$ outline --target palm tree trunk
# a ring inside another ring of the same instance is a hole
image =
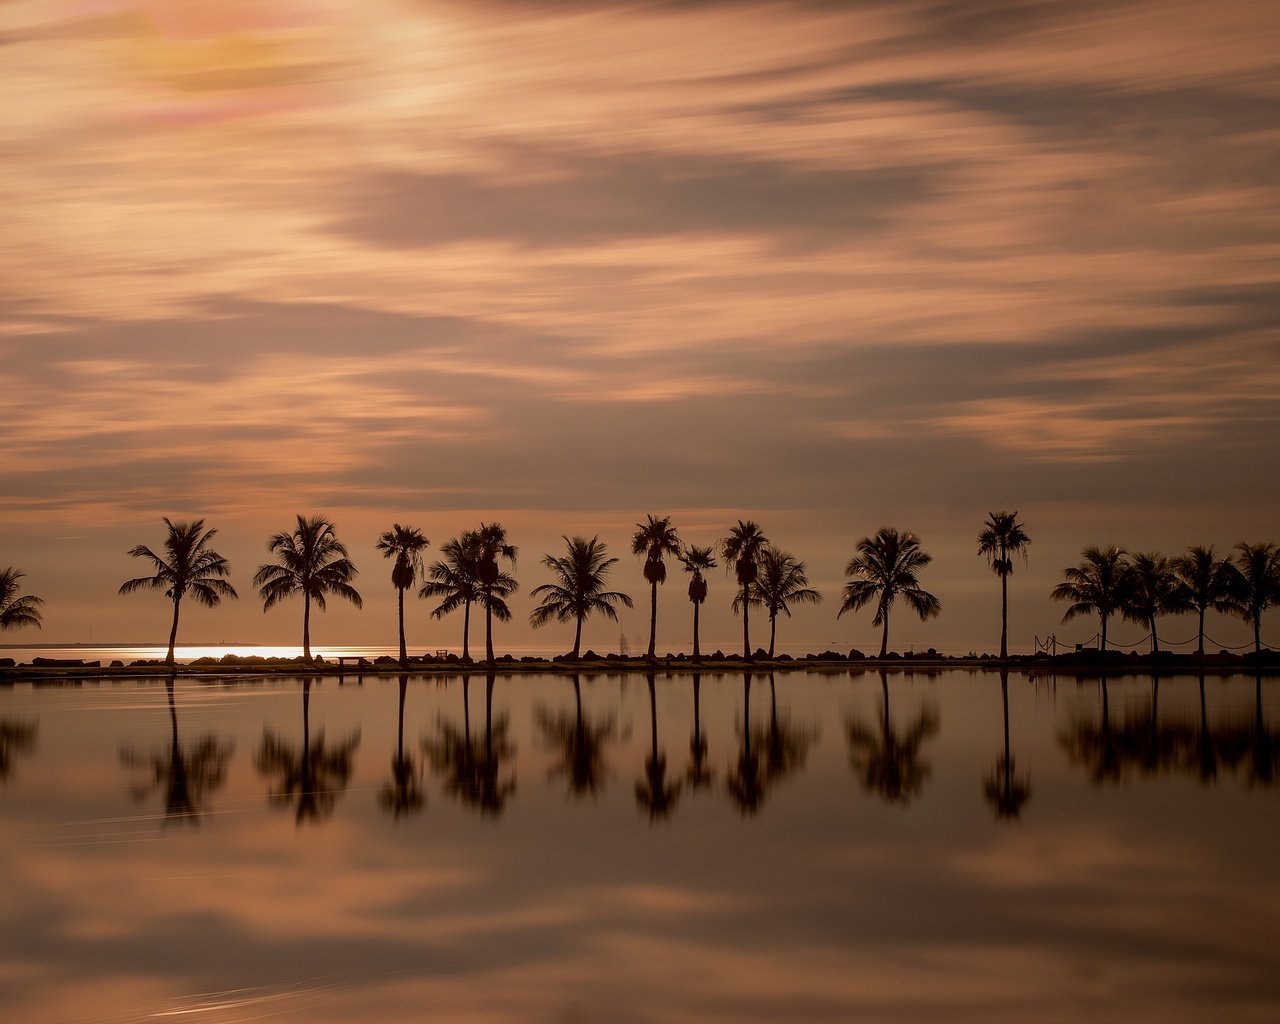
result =
[[[175,596],[173,600],[173,616],[166,660],[166,664],[170,666],[174,666],[176,637],[178,630],[179,620],[180,598]]]
[[[770,640],[768,652],[768,657],[772,660],[774,656],[776,632],[776,612],[771,612],[770,617]]]
[[[693,652],[692,657],[694,661],[701,661],[699,635],[699,603],[694,601],[693,626]]]
[[[742,594],[743,627],[744,629],[744,660],[751,660],[751,652],[749,642],[749,615],[748,588],[744,584]]]
[[[889,616],[886,608],[883,612],[883,621],[882,642],[880,650],[879,657],[883,659],[887,656],[887,646],[889,623]]]
[[[309,635],[310,601],[310,595],[304,592],[304,617],[303,632],[304,660],[309,663],[312,659],[311,654]]]
[[[651,581],[651,630],[647,656],[651,660],[655,658],[656,640],[657,596],[657,580]]]
[[[1153,615],[1150,620],[1150,624],[1152,647],[1151,654],[1159,654],[1156,618]]]
[[[469,629],[470,609],[472,601],[464,601],[464,639],[462,657],[463,661],[470,661],[469,648]]]
[[[487,594],[485,605],[486,652],[486,659],[488,663],[492,665],[494,661],[492,642],[492,613],[490,601]]]
[[[572,660],[577,661],[580,655],[580,643],[582,628],[583,618],[580,613],[576,619],[576,623],[575,638],[572,653]]]
[[[407,666],[407,656],[404,617],[404,588],[397,588],[398,594],[399,645],[400,659],[401,666]]]
[[[1007,614],[1008,610],[1007,589],[1007,573],[1001,572],[1001,578],[1002,600],[1002,611],[1001,616],[1002,620],[1000,654],[1001,660],[1006,660],[1008,656],[1007,651]],[[1004,560],[1004,555],[1002,549],[1002,563]]]
[[[1101,623],[1100,626],[1100,645],[1099,650],[1105,652],[1107,643],[1107,631],[1108,617],[1105,613],[1100,616]]]
[[[1252,615],[1254,631],[1255,645],[1255,654],[1260,654],[1261,650],[1260,635],[1260,610]]]
[[[1197,656],[1204,656],[1204,633],[1205,607],[1199,607],[1199,614],[1198,641]]]

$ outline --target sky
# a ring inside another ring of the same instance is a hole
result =
[[[998,647],[999,586],[975,548],[987,512],[1016,508],[1034,543],[1011,579],[1011,647],[1029,650],[1035,636],[1086,641],[1097,624],[1063,623],[1047,592],[1087,544],[1179,553],[1189,545],[1279,539],[1280,241],[1280,8],[1270,2],[994,0],[990,2],[634,3],[395,0],[10,0],[0,4],[0,556],[46,604],[43,631],[6,634],[6,642],[164,639],[169,613],[161,595],[117,596],[119,583],[144,571],[126,550],[164,541],[162,518],[207,519],[242,598],[215,610],[185,609],[181,640],[299,642],[300,604],[263,611],[250,583],[271,536],[305,514],[331,517],[361,571],[364,611],[335,604],[313,624],[313,643],[394,643],[394,590],[373,542],[395,522],[417,526],[437,545],[480,522],[502,521],[519,550],[516,620],[497,632],[499,650],[572,645],[571,627],[528,628],[529,590],[550,577],[539,561],[568,535],[600,536],[620,559],[612,581],[638,601],[620,624],[589,622],[583,646],[647,643],[647,593],[629,536],[646,514],[669,515],[688,542],[710,544],[746,517],[805,564],[826,601],[779,626],[783,648],[875,647],[869,611],[836,618],[844,568],[858,540],[885,525],[915,532],[934,559],[921,580],[943,603],[942,617],[923,625],[899,610],[889,642],[961,653]],[[704,616],[704,647],[739,645],[730,578],[717,570]],[[676,565],[660,596],[659,646],[687,650],[691,617]],[[410,646],[458,646],[462,622],[433,622],[411,601]],[[1210,617],[1211,638],[1244,644],[1244,625]],[[1195,632],[1187,617],[1162,630],[1176,641]]]

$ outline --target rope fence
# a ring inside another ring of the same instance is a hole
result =
[[[1100,634],[1096,633],[1085,641],[1060,642],[1055,634],[1049,634],[1042,640],[1037,633],[1034,638],[1036,652],[1056,654],[1059,646],[1065,649],[1083,650],[1095,646],[1100,639]],[[1210,647],[1231,652],[1238,651],[1252,650],[1255,645],[1251,642],[1233,646],[1222,643],[1205,634],[1206,653]],[[1152,634],[1149,632],[1137,641],[1125,642],[1108,638],[1108,649],[1123,649],[1134,650],[1149,643]],[[1160,650],[1196,645],[1199,637],[1194,635],[1188,639],[1180,641],[1159,639]],[[1263,650],[1275,651],[1278,647],[1263,639],[1261,646]]]

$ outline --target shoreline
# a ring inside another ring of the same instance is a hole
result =
[[[1203,656],[1163,652],[1154,655],[1095,650],[1060,654],[1017,655],[1002,659],[995,656],[950,656],[934,654],[891,653],[884,658],[826,652],[796,657],[786,655],[745,659],[741,655],[716,653],[696,661],[684,654],[653,658],[587,653],[575,661],[564,655],[552,658],[505,655],[494,660],[464,660],[455,655],[411,657],[405,665],[391,656],[312,659],[230,655],[169,666],[162,660],[113,661],[107,664],[79,659],[34,658],[30,663],[7,663],[13,659],[0,659],[0,688],[19,682],[54,682],[99,678],[207,678],[253,676],[287,676],[314,679],[447,675],[580,673],[689,675],[701,673],[748,672],[766,673],[844,670],[853,672],[884,671],[907,673],[952,670],[993,673],[1014,671],[1035,675],[1099,676],[1144,674],[1280,675],[1280,652],[1265,650],[1257,654],[1207,654]]]

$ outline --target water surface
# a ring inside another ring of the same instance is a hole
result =
[[[1280,762],[1275,682],[1244,677],[1084,680],[957,672],[931,674],[821,673],[625,676],[369,677],[362,685],[280,679],[114,681],[0,691],[0,1013],[24,1022],[182,1020],[447,1021],[1058,1020],[1273,1020],[1280,1006],[1277,772]]]

